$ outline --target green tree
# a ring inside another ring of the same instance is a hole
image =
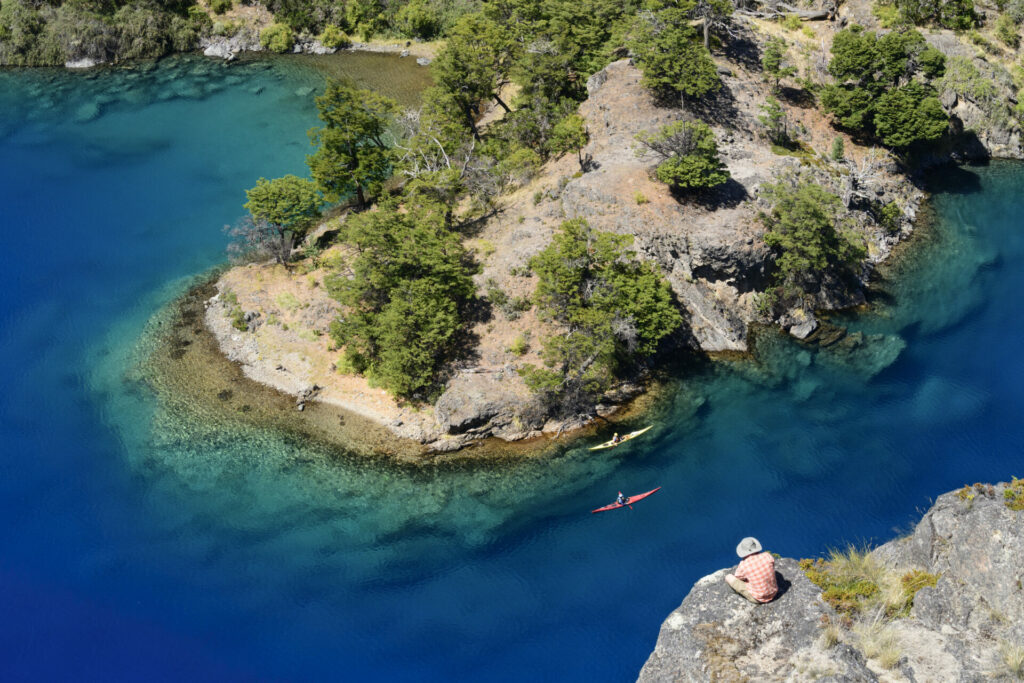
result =
[[[688,11],[688,16],[692,19],[700,22],[703,34],[703,45],[706,51],[710,48],[710,36],[712,29],[728,29],[735,6],[730,0],[693,0],[693,6]]]
[[[789,146],[791,141],[788,131],[788,122],[785,110],[781,106],[777,99],[773,96],[769,96],[765,102],[760,107],[761,113],[758,117],[759,122],[764,126],[769,139],[773,144],[785,147]]]
[[[882,94],[875,103],[874,123],[877,132],[884,144],[896,148],[905,148],[917,142],[935,140],[941,137],[948,129],[948,118],[932,87],[913,81],[901,87]]]
[[[713,131],[707,124],[699,121],[680,121],[666,125],[653,135],[642,131],[636,138],[645,147],[662,159],[655,172],[658,179],[676,189],[687,191],[698,191],[718,186],[726,182],[731,175],[720,159]]]
[[[426,201],[402,206],[390,199],[375,210],[351,216],[346,223],[345,240],[358,251],[349,271],[339,272],[327,278],[328,292],[346,308],[332,324],[330,334],[337,345],[345,347],[346,357],[356,369],[398,397],[424,399],[437,382],[440,369],[452,353],[453,340],[463,325],[465,305],[476,290],[471,277],[475,270],[457,235],[445,228],[445,206]]]
[[[248,201],[244,206],[250,213],[255,222],[264,221],[277,233],[279,239],[277,258],[280,263],[287,263],[294,240],[304,235],[312,221],[318,214],[322,199],[315,186],[311,181],[291,175],[271,180],[260,178],[256,186],[246,191]]]
[[[571,151],[576,151],[581,170],[585,170],[585,162],[581,151],[588,141],[589,137],[585,121],[579,114],[571,114],[561,120],[553,127],[549,143],[552,153],[561,154]]]
[[[894,0],[902,18],[907,22],[917,25],[936,25],[947,29],[961,30],[973,27],[977,22],[977,15],[974,9],[973,0]]]
[[[866,253],[862,238],[851,231],[842,218],[843,208],[839,198],[811,181],[798,181],[795,185],[784,182],[763,187],[762,193],[772,204],[772,208],[759,216],[767,229],[763,241],[776,252],[775,266],[777,278],[788,294],[802,296],[815,292],[826,274],[849,275]]]
[[[307,157],[307,163],[317,184],[328,200],[335,201],[354,194],[360,206],[366,206],[367,196],[378,194],[384,182],[390,177],[395,154],[386,142],[387,128],[391,115],[398,109],[395,102],[371,91],[359,89],[349,82],[330,81],[324,94],[316,98],[320,119],[326,125],[310,130],[311,143],[319,147],[315,153]]]
[[[441,29],[439,12],[424,0],[412,0],[399,8],[394,17],[394,25],[405,37],[427,40],[434,38]]]
[[[708,51],[699,42],[696,30],[690,25],[689,14],[695,6],[694,0],[679,0],[678,4],[662,5],[657,10],[641,14],[633,27],[630,45],[637,63],[643,74],[643,85],[660,94],[675,93],[684,98],[698,99],[718,90],[721,86],[720,78]]]
[[[945,57],[929,46],[917,30],[893,31],[880,37],[857,26],[839,32],[834,38],[829,69],[836,82],[826,86],[821,93],[821,101],[824,108],[835,116],[838,123],[849,130],[877,137],[886,145],[905,149],[916,143],[935,140],[946,130],[948,118],[937,99],[929,80],[945,72]]]
[[[765,46],[761,59],[762,66],[764,73],[770,80],[773,90],[778,90],[781,79],[796,74],[796,67],[785,65],[786,51],[787,46],[784,39],[777,37],[769,39]]]
[[[670,289],[655,267],[648,263],[636,261],[628,249],[632,236],[594,231],[582,218],[564,222],[550,244],[529,262],[538,279],[534,299],[541,317],[559,324],[565,331],[543,340],[542,356],[544,367],[529,366],[521,371],[528,385],[568,413],[587,408],[593,400],[611,386],[620,371],[638,358],[654,353],[663,338],[679,327],[683,320],[672,301]]]
[[[431,72],[436,85],[447,93],[463,115],[467,125],[475,137],[479,138],[476,123],[480,104],[494,99],[507,113],[510,107],[497,95],[500,88],[507,83],[509,69],[513,59],[511,53],[514,48],[507,35],[496,23],[479,14],[472,14],[464,17],[450,30],[446,44],[432,64]]]

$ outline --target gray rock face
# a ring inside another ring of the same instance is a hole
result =
[[[506,381],[505,369],[498,372],[474,373],[464,373],[454,378],[435,405],[435,414],[440,432],[444,434],[473,436],[486,433],[510,440],[526,437],[543,426],[545,419],[543,410],[535,404],[534,398],[521,390],[518,382]],[[514,368],[508,368],[507,379],[512,380],[515,373]]]
[[[812,680],[830,676],[835,680],[877,681],[858,652],[842,644],[827,648],[820,637],[822,621],[836,616],[834,611],[820,599],[820,590],[807,579],[794,560],[783,558],[776,562],[780,593],[772,603],[754,605],[735,593],[724,581],[725,569],[700,579],[681,605],[663,623],[655,649],[640,672],[639,682],[669,681]]]
[[[232,36],[213,36],[205,37],[200,40],[200,48],[205,56],[231,61],[237,58],[238,54],[242,52],[258,52],[263,50],[256,32],[248,29],[243,29]]]
[[[974,487],[964,493],[952,492],[940,496],[910,536],[892,541],[875,550],[875,557],[900,572],[919,568],[940,576],[935,587],[922,589],[915,598],[910,622],[897,624],[902,629],[919,625],[927,634],[917,652],[908,652],[910,669],[926,669],[930,661],[951,661],[945,680],[982,680],[1000,669],[1000,644],[1024,646],[1024,512],[1009,510],[1003,496],[1006,484]]]
[[[104,60],[90,57],[83,57],[67,61],[64,66],[69,69],[85,69],[92,68],[101,64],[105,63]]]
[[[859,648],[859,639],[848,632],[840,642],[828,648],[822,636],[823,622],[837,617],[794,560],[782,559],[775,564],[780,578],[780,595],[772,603],[754,606],[735,594],[723,581],[725,569],[699,580],[682,603],[663,623],[655,649],[640,672],[639,681],[902,681],[949,681],[1014,680],[1004,654],[1014,648],[1024,649],[1024,512],[1010,510],[1004,503],[1005,484],[974,487],[967,492],[942,494],[909,536],[889,542],[873,551],[874,558],[898,576],[915,569],[940,575],[936,586],[919,590],[908,618],[894,619],[888,626],[901,651],[900,662],[888,671],[867,658]]]

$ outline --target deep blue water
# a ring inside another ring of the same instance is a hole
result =
[[[138,381],[145,323],[195,276],[224,259],[222,225],[238,218],[244,190],[259,177],[303,172],[307,128],[316,122],[308,87],[320,87],[320,76],[291,62],[226,68],[201,61],[166,62],[153,71],[104,72],[94,77],[45,72],[0,72],[0,222],[5,240],[0,278],[0,435],[0,631],[2,679],[291,680],[631,680],[653,646],[660,623],[698,577],[733,562],[737,539],[753,534],[782,555],[806,557],[849,542],[882,541],[910,527],[933,496],[967,482],[1003,480],[1024,473],[1024,401],[1019,294],[1024,288],[1024,166],[1006,163],[936,176],[936,222],[880,284],[872,312],[836,319],[864,336],[817,353],[770,333],[760,339],[758,364],[718,365],[689,376],[650,437],[608,453],[590,454],[582,443],[548,459],[502,468],[443,466],[421,470],[384,467],[264,430],[216,420],[197,407],[163,404]],[[629,513],[587,514],[619,491],[638,492],[658,485],[665,489]]]

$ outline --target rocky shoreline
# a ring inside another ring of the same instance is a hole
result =
[[[223,346],[224,338],[233,344],[239,330],[223,326],[211,310],[219,310],[216,285],[222,273],[216,272],[200,277],[179,297],[155,315],[144,332],[143,357],[132,377],[152,388],[162,403],[207,416],[200,419],[241,421],[310,439],[346,453],[416,465],[460,458],[515,461],[545,456],[564,447],[569,437],[557,438],[550,434],[514,441],[488,439],[467,441],[468,448],[429,448],[418,440],[401,436],[358,402],[331,399],[320,390],[312,391],[287,372],[272,371],[269,378],[260,374],[260,369],[241,361],[252,349],[244,344]],[[621,419],[631,419],[641,414],[648,414],[660,404],[661,392],[648,393],[622,411]],[[588,427],[572,436],[590,436],[597,427]]]
[[[918,576],[930,576],[930,581],[911,594],[912,607],[896,616],[868,614],[851,628],[850,618],[834,609],[796,560],[783,557],[775,562],[781,591],[775,600],[762,606],[750,604],[724,584],[725,568],[697,581],[682,603],[663,623],[656,646],[638,676],[642,683],[668,681],[946,681],[1017,680],[1024,674],[1024,516],[1024,481],[994,485],[977,484],[939,496],[911,533],[872,550],[866,561],[897,577]]]
[[[414,59],[419,66],[426,67],[432,62],[433,51],[419,43],[409,41],[391,43],[373,42],[367,43],[355,41],[342,48],[327,47],[316,38],[305,36],[296,41],[292,51],[296,54],[327,55],[345,51],[385,53]],[[237,59],[244,53],[258,53],[265,52],[265,48],[260,44],[258,32],[243,30],[231,36],[207,36],[200,41],[199,49],[204,56],[231,61]],[[96,63],[69,62],[65,66],[69,68],[95,67]]]

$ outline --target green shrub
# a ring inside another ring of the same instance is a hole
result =
[[[517,356],[522,356],[529,350],[529,346],[527,338],[522,333],[513,340],[508,348],[509,352]]]
[[[828,559],[804,559],[800,561],[800,566],[810,581],[822,589],[822,598],[838,612],[848,615],[858,614],[873,603],[872,599],[879,595],[883,571],[871,556],[868,548],[860,549],[850,546],[844,551],[832,550]]]
[[[843,159],[845,154],[844,147],[844,138],[836,136],[832,142],[830,155],[833,160],[838,161]]]
[[[935,25],[945,28],[957,30],[969,29],[977,23],[977,16],[974,9],[973,0],[895,0],[895,5],[900,13],[902,20],[908,23],[920,26],[925,25]]]
[[[791,142],[788,126],[788,119],[784,110],[774,96],[769,95],[765,102],[760,107],[760,114],[757,120],[764,126],[766,135],[773,144],[785,147],[790,146]]]
[[[877,217],[878,223],[884,227],[888,232],[893,233],[899,229],[900,223],[903,213],[899,206],[896,202],[890,202],[880,207],[877,211]]]
[[[781,20],[782,26],[786,29],[792,31],[797,31],[801,29],[802,23],[800,17],[795,14],[786,14]]]
[[[642,131],[635,139],[662,159],[655,171],[657,179],[677,189],[687,191],[698,191],[718,186],[726,182],[731,175],[720,159],[713,131],[703,122],[680,121],[666,125],[653,135]]]
[[[1024,511],[1024,479],[1019,479],[1013,477],[1012,483],[1008,484],[1003,493],[1006,507],[1014,511]]]
[[[843,218],[842,205],[838,197],[812,182],[798,179],[794,185],[784,182],[764,186],[763,194],[773,205],[769,212],[760,215],[767,229],[764,238],[766,244],[776,250],[775,268],[778,282],[791,294],[814,291],[825,273],[849,274],[866,254],[863,239],[851,231]]]
[[[240,306],[235,305],[231,310],[229,314],[232,326],[236,329],[243,332],[248,330],[248,325],[244,318],[244,313]]]
[[[638,191],[634,195],[634,200],[637,205],[642,205],[648,203],[649,200],[642,192]]]
[[[336,363],[336,369],[340,374],[345,375],[361,374],[365,371],[366,367],[365,359],[359,355],[346,349],[341,355]]]
[[[339,49],[347,47],[350,43],[348,38],[340,28],[332,24],[328,24],[324,29],[317,39],[326,47],[334,49]]]
[[[210,0],[209,5],[214,14],[221,15],[231,10],[233,6],[232,0]]]
[[[762,69],[766,78],[772,82],[773,88],[777,90],[781,78],[792,76],[798,70],[792,66],[786,66],[785,62],[787,46],[785,40],[776,37],[769,39],[765,46],[761,59]]]
[[[440,32],[439,13],[424,0],[412,0],[398,9],[394,17],[394,25],[404,37],[430,40]]]
[[[496,169],[499,183],[504,187],[515,187],[525,185],[538,171],[542,163],[540,156],[534,150],[524,147],[517,147],[500,160]]]
[[[294,43],[294,34],[291,28],[287,25],[283,23],[275,23],[263,29],[260,33],[260,43],[264,48],[274,52],[281,53],[289,52],[293,49]]]
[[[351,215],[347,220],[346,240],[357,252],[350,269],[334,273],[326,279],[328,293],[341,303],[345,312],[332,322],[330,332],[336,346],[362,357],[368,377],[398,397],[426,400],[438,389],[439,370],[456,351],[454,337],[464,325],[467,303],[475,294],[475,285],[471,277],[477,271],[457,235],[446,228],[446,206],[424,200],[400,206],[395,200],[379,202],[377,210]]]
[[[1006,45],[1015,49],[1020,45],[1020,38],[1016,22],[1008,14],[1003,14],[998,17],[995,24],[995,34],[998,39]]]
[[[872,14],[878,19],[879,23],[883,28],[890,29],[898,28],[906,23],[906,19],[900,12],[896,5],[888,2],[875,2],[872,6]]]

